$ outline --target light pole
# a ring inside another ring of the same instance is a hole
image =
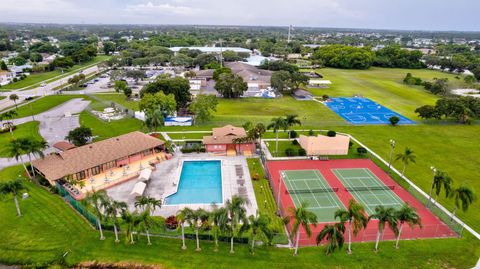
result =
[[[277,214],[280,215],[280,202],[281,186],[282,178],[283,178],[285,174],[282,170],[282,172],[280,172],[280,176],[279,178],[278,185],[277,202]]]
[[[431,187],[429,195],[429,199],[427,204],[426,206],[428,209],[430,205],[432,200],[433,184],[434,186],[435,178],[437,173],[437,169],[433,166],[431,166],[430,169],[432,170],[433,174],[432,184]]]
[[[391,149],[390,151],[389,166],[389,171],[388,171],[390,174],[391,170],[391,165],[393,153],[395,146],[395,140],[391,139],[390,138],[390,142],[389,140]]]

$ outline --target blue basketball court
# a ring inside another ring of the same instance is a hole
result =
[[[352,124],[360,125],[365,124],[390,124],[389,117],[396,116],[400,118],[399,124],[415,124],[415,122],[367,98],[355,97],[351,98],[341,97],[337,98],[331,98],[329,102],[325,102],[326,106],[336,113],[348,122]]]

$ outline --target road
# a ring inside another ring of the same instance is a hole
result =
[[[29,90],[15,90],[8,92],[0,92],[0,95],[7,96],[7,98],[0,100],[0,111],[6,108],[14,105],[13,101],[9,100],[8,96],[14,93],[18,95],[21,101],[28,97],[37,96],[42,96],[53,95],[56,91],[53,89],[67,83],[68,83],[68,79],[80,73],[80,69],[78,72],[52,82],[48,83],[44,86],[40,86]],[[99,69],[97,65],[86,68],[82,71],[87,76],[94,73],[98,73]]]

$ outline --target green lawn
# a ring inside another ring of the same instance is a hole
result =
[[[111,93],[109,94],[95,94],[94,96],[100,99],[105,101],[109,101],[117,103],[127,108],[136,111],[140,110],[139,109],[139,101],[135,101],[127,100],[126,96],[123,94],[115,93]]]
[[[345,124],[345,121],[322,104],[314,101],[298,101],[289,96],[285,96],[278,99],[245,98],[239,99],[220,99],[213,120],[205,125],[210,126],[220,126],[228,124],[241,125],[247,121],[255,123],[262,122],[267,125],[273,117],[284,116],[288,114],[297,114],[304,124],[304,125],[315,126],[327,124],[335,125],[338,124]],[[305,116],[307,120],[303,120]]]
[[[475,263],[479,254],[479,242],[469,237],[458,239],[409,240],[402,241],[400,250],[394,250],[391,242],[381,242],[379,254],[372,253],[373,243],[353,244],[353,255],[347,255],[344,250],[327,257],[323,253],[324,247],[301,248],[298,258],[292,255],[292,250],[269,247],[258,247],[255,256],[250,255],[246,245],[235,244],[235,254],[228,254],[228,244],[221,243],[219,252],[215,253],[211,242],[201,241],[202,252],[194,251],[194,241],[187,240],[188,249],[184,251],[180,250],[181,243],[180,239],[160,238],[152,238],[152,246],[147,246],[145,238],[141,237],[139,242],[133,245],[124,243],[124,235],[121,236],[122,242],[115,245],[112,233],[106,232],[107,240],[98,241],[98,234],[59,197],[32,183],[27,183],[29,199],[19,201],[24,217],[16,218],[14,205],[10,196],[0,200],[0,234],[3,238],[0,242],[0,264],[22,264],[39,267],[59,262],[63,253],[68,252],[65,260],[67,266],[90,261],[114,263],[156,264],[163,268],[299,268],[363,268],[367,267],[390,268],[471,268]],[[0,171],[0,182],[17,177],[23,174],[21,166],[14,166]]]
[[[116,121],[107,122],[100,120],[93,115],[85,111],[80,114],[80,123],[82,126],[91,127],[94,136],[99,136],[94,140],[98,141],[123,134],[134,131],[143,130],[143,122],[139,120],[131,118],[127,118]]]
[[[72,99],[77,98],[84,98],[87,96],[79,95],[49,95],[34,101],[28,104],[21,106],[17,109],[17,116],[14,118],[20,118],[38,114],[44,112],[65,102]]]
[[[0,96],[0,100],[5,99],[7,97],[5,96]]]
[[[80,65],[76,65],[71,68],[67,70],[62,74],[61,70],[56,70],[48,72],[33,74],[29,76],[23,80],[0,87],[0,91],[4,91],[8,90],[25,88],[29,86],[33,87],[34,86],[39,86],[40,83],[46,80],[52,79],[53,81],[59,78],[64,77],[76,72],[80,69],[106,60],[110,57],[108,56],[98,56],[93,59]]]
[[[36,122],[29,122],[22,124],[16,126],[16,128],[13,132],[14,137],[17,138],[33,137],[35,139],[39,140],[43,140],[39,133],[39,122],[35,121]],[[10,141],[12,138],[10,132],[5,132],[7,133],[1,133],[0,136],[0,157],[12,157],[12,155],[8,153],[7,145]]]
[[[419,77],[425,80],[431,80],[434,78],[448,78],[451,86],[455,88],[464,86],[462,79],[456,79],[455,75],[438,71],[424,69],[416,70],[402,69],[372,68],[369,70],[351,70],[325,68],[315,70],[324,76],[324,79],[330,80],[332,84],[328,89],[309,89],[316,96],[321,96],[325,93],[331,97],[350,97],[356,94],[360,94],[377,102],[387,107],[396,112],[415,120],[419,119],[414,111],[417,107],[428,104],[434,104],[438,97],[426,91],[420,86],[410,86],[403,83],[403,79],[409,71],[414,76]]]

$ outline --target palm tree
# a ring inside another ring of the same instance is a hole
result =
[[[185,235],[184,230],[185,222],[191,214],[191,209],[187,207],[186,207],[181,210],[177,212],[176,218],[178,222],[179,222],[181,226],[182,238],[182,248],[183,250],[187,249],[185,242]]]
[[[442,188],[446,191],[445,192],[446,197],[449,197],[451,192],[451,188],[452,180],[450,176],[445,172],[437,170],[435,170],[435,173],[433,178],[429,196],[429,199],[427,204],[427,208],[429,207],[432,202],[433,194],[434,189],[436,195],[435,200],[437,200]]]
[[[264,124],[262,123],[257,123],[254,129],[256,134],[261,141],[261,139],[262,135],[266,132],[266,128]]]
[[[267,127],[268,130],[272,129],[275,131],[276,135],[276,155],[278,158],[278,131],[281,129],[286,130],[288,127],[286,122],[284,118],[280,117],[276,117],[278,118],[273,118],[272,117],[271,122]]]
[[[285,120],[287,128],[289,128],[295,125],[301,125],[301,121],[297,118],[298,116],[299,115],[291,114],[285,116]],[[289,140],[290,138],[290,131],[288,134]]]
[[[234,242],[234,238],[242,234],[247,226],[242,224],[246,224],[248,220],[246,216],[246,210],[245,205],[249,203],[247,199],[237,195],[233,195],[231,200],[227,200],[225,207],[228,218],[228,224],[225,228],[230,235],[231,240],[231,244],[230,253],[234,253],[233,242]]]
[[[158,224],[156,220],[151,216],[151,213],[149,208],[146,209],[146,210],[139,214],[139,221],[141,225],[145,230],[147,237],[147,244],[150,245],[151,245],[150,234],[149,232],[151,228],[158,226]]]
[[[330,224],[326,224],[319,234],[317,235],[316,240],[317,245],[319,245],[320,244],[322,240],[327,239],[327,245],[325,255],[329,255],[334,252],[337,248],[341,249],[343,247],[344,241],[344,237],[345,227],[344,222],[338,222],[340,223]]]
[[[421,218],[417,213],[415,208],[409,206],[406,202],[396,213],[397,220],[400,224],[398,231],[398,234],[395,246],[398,250],[399,246],[399,243],[404,223],[405,224],[406,223],[413,229],[414,226],[417,225],[422,229],[422,225]]]
[[[113,200],[112,199],[105,209],[105,213],[108,218],[112,220],[114,229],[115,238],[115,242],[117,243],[119,242],[118,233],[118,228],[119,224],[118,220],[118,216],[123,214],[127,209],[127,205],[125,202],[121,202]]]
[[[160,209],[162,205],[162,201],[160,200],[158,200],[152,197],[149,197],[148,202],[149,200],[148,206],[151,213],[152,215],[157,208]]]
[[[157,108],[150,112],[148,112],[146,113],[145,124],[150,131],[158,130],[156,129],[164,124],[164,116],[160,108]]]
[[[130,241],[130,244],[134,244],[133,232],[134,232],[142,221],[142,220],[138,211],[130,212],[126,209],[122,214],[122,218],[127,225],[126,228],[126,242]]]
[[[94,213],[96,216],[97,221],[97,225],[99,229],[100,235],[100,240],[104,240],[105,238],[103,234],[102,226],[101,222],[104,217],[104,212],[106,207],[108,207],[109,201],[110,199],[107,194],[105,190],[101,190],[96,192],[90,193],[88,193],[86,197],[83,201],[93,207],[94,211]]]
[[[473,191],[470,187],[466,185],[463,185],[457,188],[456,188],[452,191],[452,195],[455,203],[455,207],[452,213],[451,221],[453,221],[453,217],[456,213],[459,208],[461,208],[463,212],[466,212],[471,204],[476,200],[476,196]]]
[[[374,251],[377,252],[380,239],[384,231],[386,223],[389,227],[394,233],[396,237],[398,234],[398,221],[396,211],[394,208],[385,208],[384,206],[380,205],[375,208],[375,213],[369,216],[369,219],[377,219],[378,221],[378,228],[376,240],[375,247]]]
[[[14,110],[11,110],[4,113],[0,114],[0,121],[12,119],[19,114]],[[10,133],[13,139],[13,127],[15,126],[13,122],[14,121],[5,121],[7,122],[3,123],[3,128],[8,128]]]
[[[35,140],[31,138],[20,138],[21,141],[23,141],[24,149],[27,154],[30,164],[32,161],[32,155],[37,156],[44,159],[44,155],[43,151],[47,148],[49,147],[47,142],[43,140]],[[31,167],[32,174],[35,178],[36,174],[33,166],[31,166]]]
[[[24,146],[22,140],[14,139],[12,139],[7,146],[7,149],[10,155],[14,157],[18,162],[19,158],[29,178],[31,178],[31,176],[23,160],[23,156],[26,152],[25,153]]]
[[[149,197],[145,196],[137,196],[136,198],[135,196],[135,200],[134,204],[135,208],[142,210],[140,211],[145,211],[145,210],[148,206],[150,202]]]
[[[413,150],[412,150],[408,147],[406,147],[404,153],[398,153],[396,156],[395,160],[401,160],[403,164],[402,177],[404,176],[406,169],[407,165],[410,163],[415,163],[416,161],[416,155],[415,155]]]
[[[187,220],[191,228],[195,230],[196,240],[197,248],[196,246],[196,251],[200,251],[201,250],[199,242],[199,231],[204,221],[208,220],[208,213],[203,209],[200,208],[196,210],[192,210],[188,211]]]
[[[312,212],[307,209],[307,203],[302,202],[300,206],[296,208],[290,207],[289,210],[291,215],[287,217],[287,221],[293,218],[292,238],[295,233],[296,235],[296,239],[294,256],[298,255],[298,248],[300,236],[300,226],[303,227],[306,233],[309,238],[313,235],[310,226],[311,224],[316,227],[317,220],[317,216]]]
[[[22,179],[17,179],[15,180],[8,181],[6,182],[0,183],[0,195],[2,196],[10,194],[12,194],[13,198],[15,204],[18,217],[22,216],[17,196],[21,191],[26,189],[26,188]]]
[[[269,227],[271,220],[268,215],[260,214],[257,213],[256,215],[250,215],[248,218],[248,228],[251,232],[251,250],[252,256],[254,253],[255,239],[257,236],[261,236],[264,238],[266,238],[268,243],[270,243],[273,236],[272,230]]]
[[[361,204],[357,203],[354,199],[351,199],[348,204],[348,209],[340,209],[335,212],[335,220],[338,216],[341,222],[348,222],[348,253],[351,254],[352,252],[351,248],[352,238],[352,226],[353,228],[353,235],[356,236],[362,228],[365,229],[368,223],[368,218],[364,208]]]
[[[216,207],[214,204],[214,207],[209,216],[209,220],[212,234],[214,239],[214,251],[217,252],[218,250],[218,237],[222,229],[223,230],[224,230],[228,223],[228,217],[226,208],[222,207]]]
[[[10,100],[14,102],[16,110],[17,108],[18,110],[17,104],[18,103],[16,103],[19,98],[20,97],[16,94],[11,94],[9,97]]]

